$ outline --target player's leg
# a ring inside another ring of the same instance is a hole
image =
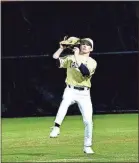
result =
[[[63,95],[63,99],[58,110],[56,117],[54,123],[55,121],[55,124],[52,131],[51,130],[50,136],[51,138],[56,137],[60,134],[60,126],[62,123],[67,113],[68,109],[69,106],[74,103],[72,94],[71,90],[70,90],[67,88],[66,88]]]
[[[87,153],[94,153],[92,149],[91,150],[92,142],[92,134],[93,126],[92,115],[93,111],[91,99],[89,94],[88,96],[84,96],[84,97],[82,96],[78,98],[78,105],[80,110],[83,117],[83,121],[85,126],[84,137],[84,152]]]

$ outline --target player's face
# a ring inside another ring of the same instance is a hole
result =
[[[90,42],[81,42],[80,47],[81,53],[86,54],[91,52],[92,50],[92,48],[90,44],[88,43]]]

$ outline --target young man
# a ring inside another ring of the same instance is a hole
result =
[[[91,147],[92,145],[92,134],[93,126],[92,117],[93,111],[91,99],[90,94],[91,82],[91,78],[94,73],[97,66],[97,62],[89,56],[90,52],[93,51],[93,41],[89,38],[84,38],[83,40],[82,38],[80,45],[80,49],[76,47],[73,49],[74,53],[74,55],[69,55],[64,57],[60,57],[60,55],[63,51],[66,48],[61,45],[59,49],[53,54],[53,58],[56,59],[59,63],[59,68],[65,68],[67,69],[67,73],[66,82],[67,86],[64,91],[63,98],[63,99],[60,105],[57,115],[56,114],[55,124],[50,134],[50,137],[53,138],[57,137],[60,133],[60,126],[62,123],[67,112],[68,108],[71,104],[77,103],[81,113],[83,117],[83,121],[85,126],[84,137],[84,146],[83,151],[88,154],[93,154],[94,152]]]

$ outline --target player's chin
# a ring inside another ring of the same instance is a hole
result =
[[[85,50],[84,50],[83,49],[82,54],[88,54],[90,52]]]

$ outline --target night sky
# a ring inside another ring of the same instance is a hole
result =
[[[94,49],[95,53],[96,52],[123,51],[128,50],[137,50],[137,19],[135,7],[136,7],[136,3],[130,2],[78,2],[46,2],[48,1],[36,2],[2,2],[2,56],[10,56],[31,55],[50,54],[56,51],[59,45],[58,42],[63,39],[65,35],[71,36],[82,37],[89,37],[93,39],[95,44]]]
[[[135,2],[72,2],[28,2],[2,2],[2,26],[2,43],[2,103],[9,111],[4,112],[4,116],[34,115],[34,114],[39,108],[43,109],[45,114],[48,112],[55,114],[60,102],[65,84],[65,69],[58,69],[52,57],[53,53],[59,48],[59,41],[61,41],[65,35],[80,37],[91,37],[94,41],[94,52],[112,52],[137,50],[138,38],[138,16],[136,12],[137,8]],[[96,60],[98,64],[96,72],[92,80],[91,96],[93,101],[94,111],[113,111],[109,109],[126,109],[131,110],[137,108],[137,55],[132,53],[131,55],[113,55],[109,53],[111,55],[93,55],[93,53],[90,55]],[[45,55],[46,53],[50,57],[40,57],[39,55]],[[8,56],[16,56],[12,59],[6,58]],[[38,55],[37,57],[33,57],[34,55]]]

